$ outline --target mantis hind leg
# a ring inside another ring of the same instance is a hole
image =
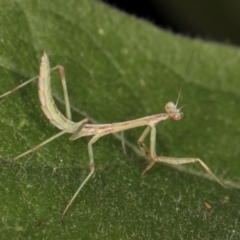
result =
[[[12,93],[13,93],[23,87],[39,78],[39,76],[36,76],[32,78],[17,86],[5,93],[1,95],[0,94],[0,98],[3,98],[11,94]],[[50,72],[51,71],[61,68],[60,67],[62,66],[58,66],[51,68]],[[61,73],[60,74],[61,76]]]
[[[67,118],[71,120],[72,119],[71,115],[70,104],[68,94],[67,86],[66,81],[65,74],[63,66],[59,65],[50,69],[50,71],[52,71],[58,69],[60,74],[60,76],[62,83],[63,90],[65,103],[66,113]],[[1,95],[0,94],[0,99],[5,97],[18,90],[23,87],[39,78],[39,76],[36,76],[32,78],[19,85],[15,87],[9,91]]]
[[[33,152],[42,147],[48,143],[54,140],[64,134],[68,132],[69,129],[66,129],[62,131],[49,138],[43,142],[37,145],[31,149],[15,157],[8,162],[10,162],[15,161],[24,156],[32,152]],[[82,128],[88,120],[87,117],[85,120],[84,118],[81,122],[77,123],[79,124],[79,128]]]
[[[60,76],[62,83],[63,90],[64,96],[65,106],[66,110],[66,114],[67,118],[71,120],[72,119],[71,112],[70,104],[69,99],[67,87],[65,75],[64,67],[60,65],[59,64],[56,68],[60,69],[59,70]]]

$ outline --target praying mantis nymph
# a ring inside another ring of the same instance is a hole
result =
[[[71,119],[71,112],[65,76],[64,69],[63,67],[59,65],[51,69],[47,54],[44,52],[41,60],[39,77],[37,76],[29,80],[0,96],[2,98],[17,90],[38,78],[38,92],[42,110],[51,123],[62,131],[29,150],[11,159],[10,161],[15,161],[28,154],[34,151],[62,135],[66,133],[72,134],[69,139],[72,141],[85,136],[93,136],[88,143],[88,150],[90,161],[90,172],[70,200],[62,214],[61,221],[62,221],[67,211],[85,184],[93,174],[95,169],[93,151],[92,145],[101,137],[108,134],[124,131],[133,128],[143,126],[147,126],[140,137],[137,142],[143,154],[148,157],[151,161],[142,173],[142,177],[156,162],[162,162],[175,165],[197,162],[199,162],[204,169],[220,184],[225,187],[225,185],[216,177],[205,163],[198,158],[176,158],[157,156],[155,151],[156,137],[156,130],[155,126],[158,122],[169,119],[179,120],[183,117],[183,113],[177,107],[182,85],[179,92],[176,104],[172,102],[168,102],[165,106],[166,113],[162,113],[133,120],[118,123],[106,124],[89,124],[87,118],[86,118],[79,122],[73,122]],[[50,72],[56,69],[60,70],[59,71],[63,87],[66,111],[66,117],[58,110],[53,99],[51,91],[51,85]],[[150,150],[144,143],[144,139],[150,133]]]

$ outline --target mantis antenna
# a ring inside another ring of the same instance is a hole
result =
[[[181,93],[185,80],[186,75],[189,67],[190,65],[190,63],[193,57],[194,51],[195,50],[193,50],[187,65],[185,72],[183,76],[183,80],[180,87],[177,98],[176,104],[175,104],[177,108],[178,104],[180,97]],[[180,110],[182,107],[179,109]]]

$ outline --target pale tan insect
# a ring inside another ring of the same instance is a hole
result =
[[[88,149],[90,161],[90,172],[70,200],[62,214],[61,219],[62,221],[68,209],[80,191],[95,171],[92,144],[94,143],[101,137],[108,134],[127,130],[133,128],[143,126],[147,126],[140,137],[137,142],[143,154],[152,159],[146,168],[142,173],[142,177],[156,162],[162,162],[175,165],[197,162],[201,164],[203,168],[223,186],[225,186],[212,172],[204,162],[198,158],[176,158],[157,156],[155,152],[156,136],[156,130],[155,126],[158,122],[169,119],[179,120],[183,117],[183,113],[177,107],[181,89],[180,88],[176,104],[169,102],[165,105],[166,113],[162,113],[133,120],[119,123],[105,124],[88,124],[88,119],[86,118],[81,121],[76,123],[71,120],[71,113],[65,76],[64,69],[62,66],[57,66],[51,69],[50,68],[49,60],[47,54],[44,53],[41,60],[40,71],[38,85],[38,90],[41,107],[46,116],[50,121],[54,125],[62,131],[29,150],[13,158],[12,161],[15,161],[29,153],[34,151],[62,135],[65,133],[72,133],[70,140],[72,141],[85,136],[93,136],[88,143]],[[55,69],[59,70],[62,83],[66,108],[66,117],[57,109],[52,96],[51,89],[50,72]],[[37,76],[16,87],[10,91],[0,96],[2,98],[17,90],[38,78]],[[150,133],[150,149],[148,149],[144,142],[145,137]]]
[[[206,209],[211,210],[212,208],[211,204],[210,204],[206,202],[204,202]]]

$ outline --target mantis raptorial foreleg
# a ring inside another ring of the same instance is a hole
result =
[[[151,161],[143,172],[142,176],[157,162],[163,162],[176,165],[194,162],[199,162],[206,171],[211,175],[223,186],[223,185],[204,162],[197,158],[178,158],[160,157],[155,154],[156,136],[156,130],[155,125],[161,121],[169,119],[180,120],[183,116],[183,114],[177,106],[183,83],[182,84],[178,96],[176,104],[172,102],[168,102],[165,106],[166,113],[162,113],[124,122],[108,124],[87,124],[88,119],[86,118],[79,122],[73,122],[71,119],[71,115],[70,106],[66,82],[64,70],[63,66],[57,66],[51,69],[48,58],[46,53],[44,53],[41,60],[40,71],[38,85],[39,100],[40,100],[42,110],[51,123],[61,130],[61,132],[44,141],[33,148],[13,158],[14,161],[34,151],[57,138],[66,133],[72,134],[70,140],[72,141],[85,136],[93,136],[88,144],[88,150],[90,162],[90,172],[84,180],[68,203],[61,217],[62,220],[68,209],[80,191],[94,173],[94,158],[92,145],[101,137],[108,134],[125,131],[126,130],[142,126],[147,126],[137,142],[143,154],[148,157]],[[55,69],[59,70],[63,88],[66,111],[66,117],[58,110],[53,99],[51,89],[51,85],[50,72]],[[0,98],[3,98],[38,78],[35,77],[6,93],[0,96]],[[144,144],[144,140],[149,133],[150,131],[150,149]],[[123,139],[122,141],[123,149],[125,149]]]
[[[174,165],[178,165],[190,163],[199,162],[203,168],[207,171],[209,175],[210,175],[217,180],[216,181],[224,187],[226,186],[220,182],[218,178],[214,175],[207,165],[201,160],[198,158],[177,158],[169,157],[157,156],[155,151],[156,143],[156,130],[155,126],[147,126],[147,127],[141,136],[138,141],[138,145],[139,145],[142,152],[144,154],[151,159],[150,163],[149,164],[142,173],[141,176],[143,176],[147,171],[151,169],[156,162],[161,162],[170,164]],[[149,131],[151,131],[150,136],[150,152],[149,150],[143,142]]]

